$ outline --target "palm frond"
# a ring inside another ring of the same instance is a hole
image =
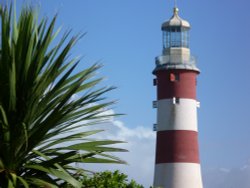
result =
[[[12,7],[0,5],[1,26],[0,49],[0,160],[0,187],[27,187],[31,186],[58,187],[63,184],[68,183],[75,187],[82,187],[74,176],[80,170],[72,165],[76,163],[126,163],[109,153],[127,151],[113,146],[122,142],[106,140],[100,141],[87,139],[91,135],[96,134],[102,130],[93,131],[80,128],[99,123],[113,115],[105,115],[103,112],[115,103],[107,101],[104,95],[115,88],[107,87],[99,88],[98,84],[103,80],[96,77],[96,71],[101,67],[97,64],[75,73],[77,65],[80,62],[78,58],[69,59],[69,53],[79,39],[81,35],[70,37],[70,32],[66,32],[58,43],[53,42],[60,30],[55,31],[56,16],[50,21],[44,17],[38,22],[38,17],[34,9],[29,7],[23,8],[17,20],[12,12]],[[71,97],[77,94],[78,98],[73,101]]]

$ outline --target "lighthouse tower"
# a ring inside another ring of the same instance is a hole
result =
[[[157,107],[157,124],[155,124],[154,128],[157,133],[156,154],[154,180],[154,186],[158,188],[202,188],[202,182],[200,166],[198,142],[197,115],[197,108],[199,104],[196,99],[196,78],[200,71],[196,66],[195,58],[190,55],[189,42],[189,36],[190,24],[186,21],[180,18],[178,14],[179,10],[176,6],[173,12],[173,16],[167,21],[162,24],[163,38],[163,50],[162,54],[156,58],[156,66],[153,73],[156,77],[154,80],[154,84],[157,88],[157,101],[154,101],[154,106]]]

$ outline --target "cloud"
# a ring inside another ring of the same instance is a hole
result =
[[[240,167],[232,168],[216,168],[204,169],[203,174],[204,188],[249,188],[250,186],[250,159],[247,163]]]
[[[129,176],[129,179],[134,179],[140,184],[144,184],[145,188],[151,186],[153,181],[154,164],[155,142],[155,133],[151,129],[140,126],[133,128],[129,128],[125,126],[123,122],[112,119],[109,123],[101,125],[95,126],[95,129],[101,129],[105,128],[104,132],[99,134],[93,135],[94,138],[101,139],[106,139],[119,140],[126,141],[126,143],[117,145],[115,146],[117,147],[129,150],[129,152],[119,153],[115,156],[117,156],[124,160],[129,164],[126,165],[120,165],[86,164],[85,168],[95,171],[111,170],[112,171],[117,169]]]

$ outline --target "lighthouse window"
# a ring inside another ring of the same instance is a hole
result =
[[[180,27],[172,27],[171,30],[171,47],[180,47],[181,45],[181,32]]]
[[[163,48],[178,47],[189,47],[189,30],[188,28],[178,27],[171,27],[164,30],[163,31]]]
[[[166,48],[170,48],[171,46],[171,32],[169,31],[164,31],[163,34],[163,48],[165,49]]]
[[[170,73],[170,81],[174,82],[175,81],[179,81],[180,79],[180,75],[177,73]]]
[[[184,28],[182,30],[182,34],[181,39],[182,47],[187,47],[188,49],[189,45],[189,33],[188,29]]]
[[[156,78],[154,79],[153,80],[153,85],[156,86],[158,81]]]

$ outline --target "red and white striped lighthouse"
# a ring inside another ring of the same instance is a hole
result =
[[[173,16],[167,21],[162,24],[163,38],[163,50],[162,55],[156,58],[156,66],[153,73],[156,77],[153,82],[157,87],[157,101],[154,102],[154,106],[157,107],[157,124],[154,126],[157,133],[156,154],[154,180],[154,186],[162,188],[202,188],[202,182],[199,155],[197,120],[197,107],[199,104],[196,99],[196,78],[200,71],[196,66],[195,58],[190,55],[189,42],[189,36],[190,24],[186,21],[180,18],[178,14],[178,8],[174,8]]]

